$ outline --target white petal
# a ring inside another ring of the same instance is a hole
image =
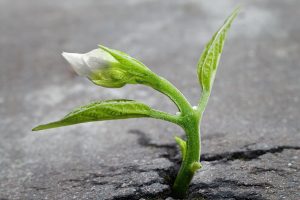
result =
[[[95,49],[87,53],[83,56],[83,60],[87,66],[88,65],[90,67],[91,71],[96,71],[105,67],[107,67],[111,65],[113,63],[117,63],[117,60],[111,55],[105,51],[99,48],[100,49]]]
[[[83,56],[86,54],[71,53],[63,52],[62,55],[71,65],[76,73],[79,75],[84,76],[89,76],[91,72],[91,70],[86,64],[83,60]]]

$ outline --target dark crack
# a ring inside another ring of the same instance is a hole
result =
[[[148,148],[155,148],[160,149],[158,156],[158,158],[166,158],[174,165],[163,169],[158,168],[142,169],[140,165],[124,166],[121,169],[113,166],[101,166],[102,168],[106,168],[105,173],[97,172],[88,173],[85,177],[74,178],[61,181],[63,185],[67,182],[70,187],[84,187],[89,188],[95,186],[110,185],[118,190],[118,194],[112,199],[117,200],[124,200],[128,199],[132,200],[147,199],[165,199],[171,195],[171,187],[175,179],[180,166],[181,159],[179,150],[175,142],[170,144],[157,144],[151,141],[147,134],[139,130],[130,130],[129,133],[134,134],[138,137],[137,141],[139,145]],[[263,200],[262,196],[254,191],[246,191],[241,194],[239,189],[247,189],[264,190],[262,189],[273,187],[270,183],[246,183],[233,180],[218,178],[209,183],[200,183],[191,185],[188,198],[186,199],[194,199],[217,200],[221,199],[250,200]],[[286,149],[299,150],[300,147],[294,146],[280,146],[269,149],[243,150],[244,151],[227,152],[219,154],[202,154],[201,161],[213,162],[217,161],[222,162],[227,162],[235,160],[244,160],[246,161],[256,159],[265,154],[270,153],[280,153]],[[131,173],[150,173],[152,172],[158,173],[156,174],[163,179],[149,179],[149,181],[140,182],[130,181],[132,177]],[[282,174],[286,173],[283,170],[273,169],[254,168],[250,173],[257,174],[270,171]],[[119,178],[116,176],[126,176],[125,182],[119,181],[111,182],[109,178],[114,177]],[[155,188],[160,188],[159,190],[155,190]]]
[[[130,130],[129,133],[134,134],[138,136],[138,143],[140,146],[147,147],[156,148],[165,150],[166,151],[159,156],[167,159],[174,164],[172,168],[166,169],[158,170],[159,173],[164,179],[168,185],[172,185],[175,180],[178,171],[180,167],[181,160],[179,152],[175,142],[171,144],[157,144],[153,143],[149,137],[143,132],[139,130]]]
[[[175,181],[176,175],[180,167],[180,162],[181,160],[179,152],[175,142],[171,144],[159,144],[153,143],[146,133],[143,132],[135,129],[136,130],[130,130],[129,133],[134,134],[138,136],[138,143],[139,145],[144,147],[151,148],[164,149],[165,151],[161,153],[159,157],[168,159],[173,165],[172,167],[164,169],[156,169],[156,170],[160,177],[162,177],[164,181],[161,184],[169,186],[168,189],[164,190],[163,192],[155,193],[152,194],[148,192],[147,194],[142,194],[142,193],[146,193],[141,191],[142,196],[141,194],[138,198],[153,199],[157,199],[161,198],[164,199],[170,195],[171,194],[171,190],[170,189],[174,181]],[[157,181],[155,181],[151,184],[153,184],[157,183]],[[130,199],[135,197],[126,197]]]
[[[234,191],[242,188],[257,189],[255,190],[262,189],[273,187],[273,185],[264,182],[262,183],[245,183],[234,180],[229,180],[219,178],[221,179],[216,179],[210,183],[201,183],[191,186],[189,194],[188,199],[205,199],[209,200],[212,199],[216,200],[221,199],[249,200],[265,200],[260,194],[253,191],[249,192],[243,192],[241,195]],[[180,161],[179,152],[175,143],[171,144],[157,144],[153,143],[149,137],[143,132],[138,130],[130,130],[130,133],[134,134],[138,136],[138,144],[145,147],[157,148],[164,149],[166,153],[160,156],[166,158],[174,164],[174,166],[172,169],[160,170],[160,176],[163,171],[163,176],[165,180],[165,184],[169,184],[171,186],[174,180],[175,180],[176,174],[180,166]],[[248,149],[240,151],[228,152],[223,153],[219,154],[201,154],[201,161],[213,162],[217,161],[222,162],[227,162],[237,160],[242,160],[247,161],[257,159],[261,156],[269,153],[273,154],[282,152],[289,149],[294,150],[299,150],[300,147],[296,146],[278,146],[273,148],[265,149],[253,149],[255,150]],[[259,173],[264,171],[264,169],[260,169],[256,168],[258,169],[252,171],[252,173]],[[268,169],[278,173],[283,175],[283,171],[275,169]],[[166,197],[164,194],[159,194],[164,198],[168,197],[169,193],[165,193]],[[143,195],[139,197],[146,198]],[[224,188],[221,191],[220,188]]]
[[[292,150],[300,150],[300,147],[296,146],[278,146],[276,147],[275,147],[267,149],[262,149],[248,150],[240,151],[228,152],[217,154],[202,154],[201,157],[201,161],[206,161],[210,162],[215,161],[220,161],[224,162],[236,160],[242,160],[247,161],[255,159],[258,159],[259,157],[268,153],[274,154],[275,153],[280,153],[284,151],[285,150],[291,149]]]
[[[215,161],[224,161],[243,160],[247,161],[259,158],[259,157],[268,153],[280,153],[284,151],[289,149],[294,150],[300,150],[300,146],[277,146],[267,149],[257,149],[251,150],[249,149],[241,151],[226,152],[218,154],[202,154],[201,157],[201,161],[206,161],[210,162]],[[171,144],[157,144],[153,143],[149,137],[143,132],[139,130],[130,130],[129,132],[133,134],[135,134],[139,136],[138,140],[138,144],[145,147],[160,148],[166,149],[168,154],[163,154],[162,158],[163,157],[166,158],[172,162],[178,164],[180,163],[180,159],[178,155],[179,151],[178,151],[175,143]]]
[[[165,149],[167,154],[162,154],[161,158],[162,157],[163,157],[169,160],[174,163],[179,163],[180,161],[178,154],[179,153],[175,143],[169,144],[157,144],[152,142],[151,140],[152,139],[148,137],[147,134],[139,130],[130,130],[129,133],[134,134],[138,136],[138,144],[141,146],[145,147],[149,147],[161,149]]]
[[[261,200],[265,199],[258,193],[254,192],[245,192],[241,195],[234,191],[241,188],[250,188],[263,189],[273,187],[270,183],[245,183],[234,180],[220,179],[216,179],[210,183],[201,183],[191,186],[189,194],[188,199],[205,199],[209,200],[212,199],[216,200],[221,199],[252,200]],[[160,170],[160,174],[164,179],[166,184],[167,184],[171,187],[176,177],[176,174],[180,166],[180,161],[179,152],[177,147],[175,143],[171,144],[157,144],[153,143],[149,137],[143,132],[138,130],[130,130],[130,133],[138,136],[138,144],[145,147],[157,148],[164,149],[166,153],[160,156],[166,158],[175,165],[172,169]],[[296,146],[278,146],[273,148],[265,149],[258,149],[252,150],[248,149],[243,151],[227,152],[219,154],[201,154],[201,161],[213,162],[217,161],[222,162],[226,162],[236,160],[242,160],[247,161],[257,159],[261,156],[268,153],[280,153],[287,149],[298,150],[300,149],[300,147]],[[161,193],[160,196],[165,198],[168,197],[169,193]],[[224,188],[229,190],[223,190],[219,191],[220,188]],[[256,173],[262,172],[262,170],[257,170]],[[146,198],[143,195],[139,197]]]

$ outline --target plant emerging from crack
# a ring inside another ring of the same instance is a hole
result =
[[[226,37],[229,29],[239,10],[237,8],[226,20],[219,30],[214,34],[212,38],[207,44],[198,62],[197,73],[202,92],[198,106],[192,106],[178,89],[168,81],[154,73],[142,63],[126,54],[120,51],[112,49],[102,46],[85,54],[69,53],[63,53],[64,58],[70,63],[76,72],[80,75],[88,77],[91,81],[97,85],[110,88],[118,88],[128,84],[142,84],[151,87],[169,97],[176,105],[179,111],[175,116],[168,113],[153,109],[147,105],[137,101],[123,99],[100,101],[96,102],[77,108],[60,120],[50,123],[37,126],[32,130],[35,131],[94,121],[122,119],[131,118],[148,117],[168,121],[176,124],[183,128],[186,134],[187,140],[185,141],[178,137],[174,137],[180,147],[182,155],[182,164],[174,183],[172,189],[174,197],[184,197],[194,174],[198,170],[202,167],[200,163],[200,123],[209,98]]]

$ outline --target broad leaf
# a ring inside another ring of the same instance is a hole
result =
[[[80,107],[74,110],[63,118],[61,120],[46,124],[35,127],[32,131],[35,131],[71,125],[81,123],[96,121],[108,120],[119,119],[133,118],[144,117],[149,117],[151,113],[152,109],[148,106],[142,103],[136,101],[128,100],[124,100],[112,100],[95,102],[85,106]]]
[[[197,71],[200,84],[203,90],[209,92],[211,89],[215,76],[220,58],[228,31],[233,21],[237,15],[239,11],[238,7],[226,20],[221,28],[216,32],[212,38],[207,44],[198,62],[198,66]]]

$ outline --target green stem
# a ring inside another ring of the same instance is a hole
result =
[[[203,92],[201,96],[199,104],[197,110],[193,110],[189,115],[184,115],[181,122],[181,125],[185,132],[187,137],[186,146],[186,151],[185,158],[183,161],[174,183],[172,190],[173,192],[173,196],[179,198],[184,198],[188,189],[190,183],[196,171],[201,168],[200,160],[201,150],[201,143],[200,126],[202,117],[210,95],[210,92]]]
[[[201,147],[200,138],[199,116],[198,113],[194,112],[193,114],[185,117],[182,122],[182,126],[186,133],[187,138],[185,159],[183,160],[182,164],[178,173],[172,189],[173,193],[173,196],[178,198],[182,198],[186,195],[186,191],[187,191],[190,183],[194,175],[194,174],[201,166],[199,162],[200,158],[200,151]]]
[[[146,81],[143,80],[143,83],[164,94],[168,96],[176,105],[179,110],[182,114],[189,114],[191,110],[191,106],[190,104],[182,93],[171,83],[167,80],[153,73],[149,76],[148,76]]]
[[[191,105],[184,96],[177,88],[164,78],[160,77],[155,74],[147,74],[149,75],[146,80],[140,80],[141,83],[145,84],[166,95],[176,104],[181,113],[178,117],[161,111],[153,110],[151,117],[168,121],[180,125],[184,130],[187,136],[186,147],[185,155],[183,155],[184,159],[181,166],[176,178],[172,189],[174,197],[183,198],[186,194],[190,183],[196,171],[201,168],[200,159],[201,142],[200,141],[200,122],[204,111],[208,101],[210,95],[210,91],[203,91],[197,109],[193,109]]]
[[[163,112],[158,110],[152,109],[150,116],[153,118],[158,119],[159,119],[171,122],[177,124],[179,123],[179,118],[180,120],[179,116],[168,114],[170,113]]]
[[[200,116],[202,117],[203,114],[207,105],[210,95],[210,92],[208,91],[203,91],[202,95],[201,95],[197,110]]]

